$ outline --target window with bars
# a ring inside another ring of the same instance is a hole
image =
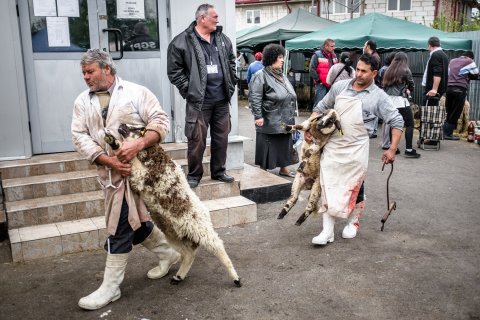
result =
[[[260,16],[261,10],[248,10],[246,11],[247,23],[249,25],[256,24],[260,24],[261,22]]]
[[[387,0],[388,11],[407,11],[411,10],[411,0]]]
[[[354,13],[358,13],[359,12],[360,0],[353,0],[353,5],[351,0],[329,0],[331,1],[324,0],[322,3],[321,9],[321,13],[324,14],[330,13],[331,14],[343,14],[352,12],[352,7]]]

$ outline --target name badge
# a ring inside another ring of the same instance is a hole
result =
[[[218,69],[217,65],[207,65],[207,73],[210,74],[216,74],[218,73]]]

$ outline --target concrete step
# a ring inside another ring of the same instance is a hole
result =
[[[208,157],[203,157],[202,162],[203,170],[204,172],[203,176],[210,176],[210,156],[206,156]],[[174,162],[181,167],[182,170],[185,174],[186,176],[188,173],[188,160],[185,158],[181,158],[183,159],[175,159]]]
[[[67,152],[63,153],[36,155],[29,159],[5,161],[0,161],[0,170],[2,179],[9,179],[65,172],[81,171],[84,170],[95,169],[95,166],[90,164],[83,156],[76,152]],[[167,143],[162,145],[165,151],[169,154],[172,159],[181,159],[186,158],[187,148],[187,143]],[[210,146],[208,145],[205,151],[205,157],[210,156]]]
[[[4,161],[0,162],[0,168],[2,179],[9,179],[40,175],[64,172],[69,172],[87,170],[96,168],[95,166],[90,164],[86,159],[76,152],[67,152],[63,153],[36,155],[29,159],[22,160]]]
[[[100,190],[100,185],[97,180],[97,169],[86,170],[70,172],[65,172],[8,179],[3,179],[3,185],[6,202],[10,202],[45,197],[56,196],[84,192]]]
[[[210,200],[220,198],[238,196],[240,195],[240,181],[236,180],[231,183],[225,183],[217,180],[213,180],[209,177],[205,177],[201,179],[201,180],[199,185],[195,188],[193,190],[202,201],[206,200]]]
[[[167,143],[161,145],[164,150],[168,153],[170,157],[174,160],[187,158],[187,143]],[[208,143],[204,153],[204,157],[210,156],[210,146]]]
[[[104,215],[104,198],[103,191],[96,191],[84,192],[73,194],[55,196],[9,202],[5,203],[6,207],[9,229],[61,222],[89,218]]]
[[[97,169],[90,169],[79,171],[54,173],[7,179],[3,179],[3,188],[6,202],[25,200],[29,199],[45,197],[100,190],[101,188],[97,180]],[[210,168],[209,163],[210,157],[203,157],[204,176],[210,176]],[[176,159],[175,161],[187,175],[188,172],[188,163],[186,159]]]
[[[287,178],[278,176],[278,169],[270,171],[263,170],[258,167],[246,164],[244,164],[243,169],[237,169],[228,171],[228,173],[241,183],[240,189],[241,191],[241,195],[257,203],[273,202],[286,199],[290,196],[293,178]]]
[[[102,189],[57,195],[46,195],[43,197],[14,201],[10,201],[5,203],[9,224],[9,228],[17,228],[87,218],[103,215],[104,209],[104,197]],[[200,184],[193,190],[202,201],[223,197],[232,197],[240,195],[240,184],[238,180],[231,183],[224,183],[207,177],[202,179]],[[64,180],[66,193],[72,191],[71,186],[78,188],[91,185],[86,183],[75,183],[70,180]],[[28,177],[40,180],[47,178],[42,176]]]
[[[43,258],[66,255],[70,253],[101,249],[107,236],[104,216],[94,217],[62,222],[10,229],[9,234],[11,246],[12,260],[16,262],[29,261]],[[257,221],[257,208],[255,203],[241,196],[235,196],[233,197],[204,201],[210,211],[212,222],[215,228],[224,227],[253,222]]]

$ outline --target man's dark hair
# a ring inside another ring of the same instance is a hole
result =
[[[366,43],[369,48],[374,52],[376,52],[377,46],[376,42],[373,40],[368,40]]]
[[[370,66],[371,70],[374,71],[379,69],[379,64],[378,62],[373,55],[368,54],[364,54],[360,56],[359,61],[361,61]]]
[[[272,65],[276,61],[279,56],[285,56],[285,51],[284,47],[278,44],[268,44],[263,50],[262,64],[266,67]]]
[[[473,61],[474,57],[474,53],[471,51],[465,51],[463,55],[463,56],[471,58]]]
[[[434,36],[433,36],[428,39],[428,44],[432,47],[440,47],[440,41],[438,37]]]
[[[389,53],[385,58],[384,64],[388,66],[389,66],[395,57],[395,56],[397,52],[398,51],[393,51]]]

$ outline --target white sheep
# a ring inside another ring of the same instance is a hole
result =
[[[161,146],[157,144],[139,152],[135,158],[130,161],[132,168],[131,174],[128,179],[132,190],[140,195],[144,201],[151,215],[152,219],[164,233],[170,245],[181,254],[181,263],[178,271],[171,281],[172,284],[177,284],[185,278],[191,267],[198,247],[202,246],[215,255],[227,269],[236,286],[241,287],[240,279],[225,249],[222,241],[214,229],[210,217],[209,211],[188,185],[184,172],[171,159]],[[124,138],[129,139],[135,138],[136,132],[143,132],[137,128],[132,128],[126,125],[122,124],[118,130]],[[121,145],[112,134],[105,130],[105,140],[114,150],[118,150]]]
[[[308,119],[299,125],[286,125],[286,131],[295,130],[309,131],[313,138],[313,143],[309,143],[304,140],[302,145],[301,158],[302,160],[298,167],[296,175],[292,185],[291,194],[277,219],[282,219],[293,207],[297,202],[299,195],[302,190],[311,190],[305,211],[294,224],[300,225],[306,220],[311,213],[317,211],[317,204],[321,194],[321,188],[319,176],[320,170],[320,156],[322,151],[330,136],[334,133],[336,129],[341,130],[339,117],[335,110],[329,109],[323,114]]]

